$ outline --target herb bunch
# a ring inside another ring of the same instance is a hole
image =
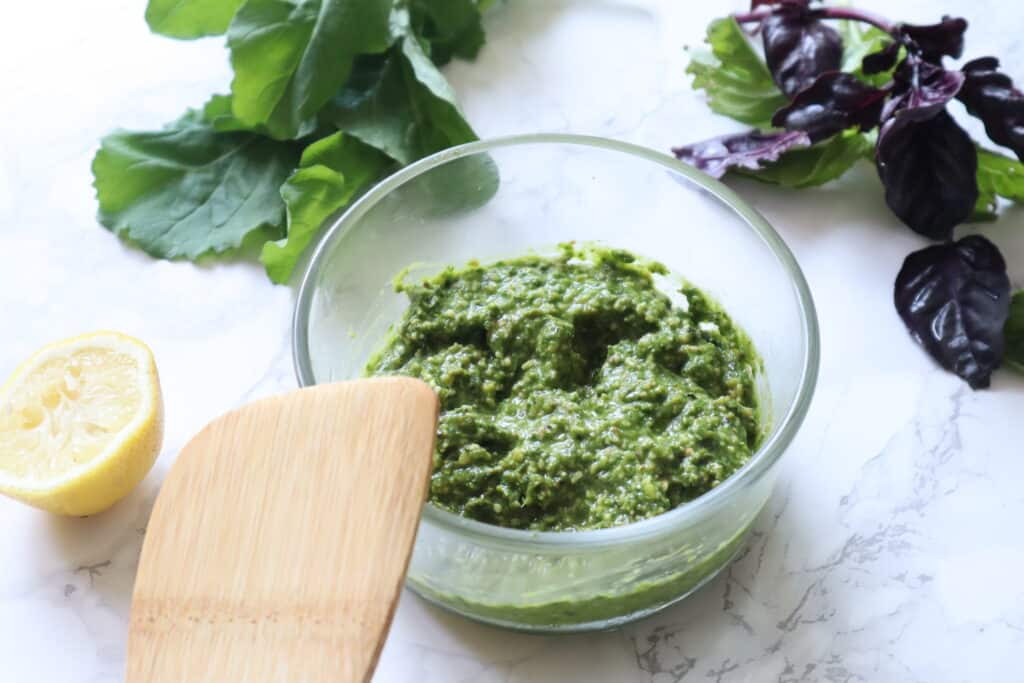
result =
[[[863,157],[875,162],[887,205],[911,230],[939,243],[908,255],[894,283],[894,305],[910,333],[938,363],[977,388],[989,386],[991,373],[1003,362],[1024,369],[1024,291],[1011,296],[1005,261],[994,243],[977,234],[953,241],[954,228],[965,221],[996,219],[999,197],[1024,202],[1024,97],[993,56],[971,59],[958,69],[945,66],[944,59],[961,57],[967,21],[949,16],[930,26],[896,23],[858,9],[822,6],[809,0],[753,0],[750,10],[713,22],[707,31],[711,54],[696,54],[688,67],[695,88],[706,90],[711,109],[757,128],[672,149],[677,157],[718,178],[729,172],[792,187],[809,187],[836,179]],[[970,115],[981,120],[990,141],[1011,151],[1017,158],[979,146],[946,110],[957,99]],[[744,27],[763,44],[763,58],[756,53]]]
[[[351,202],[358,194],[400,166],[447,147],[477,139],[456,105],[454,93],[437,68],[454,57],[473,59],[484,42],[481,14],[492,0],[149,0],[145,17],[152,32],[184,40],[225,34],[234,75],[230,94],[220,94],[158,131],[116,131],[105,137],[92,165],[101,224],[157,258],[192,260],[256,245],[270,279],[285,283],[326,218]]]

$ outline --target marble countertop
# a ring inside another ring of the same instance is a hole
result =
[[[777,488],[746,549],[729,569],[683,604],[616,632],[556,638],[520,635],[475,625],[404,594],[374,681],[661,683],[696,681],[1003,681],[1017,677],[1024,640],[1024,543],[1019,530],[1024,511],[1024,464],[1017,430],[1024,405],[1024,381],[1003,371],[988,391],[973,392],[935,367],[911,342],[891,307],[891,284],[904,256],[923,243],[887,212],[872,167],[867,164],[828,187],[795,193],[742,182],[734,186],[780,230],[803,266],[820,310],[823,350],[821,378],[810,416],[785,459]],[[99,136],[115,125],[152,129],[227,86],[229,74],[220,42],[179,43],[147,34],[141,0],[106,0],[101,3],[16,3],[6,9],[0,40],[5,95],[0,98],[0,309],[3,313],[0,376],[44,342],[92,329],[116,328],[148,340],[157,355],[166,395],[168,431],[160,462],[141,487],[111,511],[88,519],[61,519],[0,499],[0,680],[104,683],[121,680],[131,588],[147,516],[164,473],[185,441],[210,419],[247,400],[294,387],[288,330],[294,290],[271,285],[258,267],[244,261],[197,264],[154,262],[97,227],[89,167]],[[735,124],[712,114],[686,84],[684,45],[698,43],[707,20],[742,6],[742,1],[664,2],[514,0],[488,16],[488,45],[475,63],[456,63],[446,70],[481,136],[533,131],[572,131],[620,138],[661,149],[735,128]],[[998,54],[1008,71],[1024,79],[1024,43],[1006,29],[1010,11],[1004,0],[870,0],[866,5],[899,20],[933,21],[945,12],[970,18],[966,55]],[[1005,250],[1016,286],[1024,285],[1024,211],[1014,211],[985,231]]]

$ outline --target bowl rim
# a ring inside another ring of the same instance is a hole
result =
[[[816,385],[820,362],[820,336],[816,310],[808,284],[793,254],[780,235],[757,211],[721,182],[665,153],[628,142],[595,136],[555,133],[534,133],[499,137],[471,142],[443,150],[406,166],[377,184],[334,220],[319,238],[302,276],[292,319],[292,347],[294,368],[300,388],[316,384],[309,353],[308,322],[317,278],[329,246],[393,190],[427,171],[457,159],[506,147],[541,144],[575,145],[622,153],[650,161],[680,175],[730,209],[762,239],[788,275],[798,303],[804,348],[800,377],[796,393],[777,426],[747,462],[722,483],[695,499],[654,517],[611,528],[575,531],[534,531],[501,527],[460,516],[429,503],[425,505],[421,520],[448,528],[463,536],[472,536],[489,543],[566,548],[600,547],[676,531],[696,523],[729,501],[735,491],[758,482],[779,459],[794,438],[809,409]]]

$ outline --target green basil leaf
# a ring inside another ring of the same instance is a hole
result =
[[[380,150],[403,165],[445,148],[477,139],[475,134],[458,109],[453,91],[413,37],[406,37],[389,51],[386,58],[360,58],[350,82],[324,110],[324,117],[338,128]]]
[[[235,75],[232,85],[233,111],[238,120],[251,128],[263,124],[275,138],[296,138],[312,133],[316,126],[315,115],[348,79],[355,58],[358,54],[383,52],[392,41],[388,23],[394,0],[246,0],[233,19],[228,30],[228,43]]]
[[[694,89],[702,89],[707,93],[709,107],[714,111],[755,127],[768,128],[774,111],[787,104],[787,100],[775,85],[765,64],[748,40],[739,24],[732,17],[713,21],[708,28],[706,42],[710,44],[711,51],[694,50],[686,72],[694,76],[692,85]]]
[[[787,152],[776,162],[767,164],[764,168],[754,171],[738,168],[731,169],[730,172],[765,182],[793,188],[802,188],[820,185],[840,177],[868,152],[873,148],[873,143],[865,135],[851,131],[834,137],[811,147],[791,150]]]
[[[116,131],[103,139],[92,165],[99,206],[100,223],[155,257],[195,259],[210,252],[219,253],[240,246],[246,237],[260,230],[280,235],[284,227],[284,205],[278,191],[300,157],[296,144],[274,141],[252,133],[222,133],[215,130],[193,110],[163,130],[152,132]]]
[[[394,166],[394,162],[382,153],[352,137],[339,132],[311,144],[303,153],[299,169],[292,174],[279,190],[287,210],[287,235],[283,240],[267,242],[263,247],[260,257],[271,280],[277,283],[287,282],[304,252],[330,216],[350,203],[354,197]]]
[[[412,0],[410,7],[411,20],[415,33],[430,44],[430,57],[435,64],[442,65],[454,57],[473,60],[485,42],[485,36],[481,19],[481,9],[475,0]]]
[[[220,35],[224,33],[237,10],[244,0],[149,0],[145,13],[146,21],[152,31],[159,34],[180,39],[192,39],[205,36]]]
[[[1024,373],[1024,290],[1019,290],[1011,296],[1009,315],[1004,329],[1005,341],[1005,348],[1004,363],[1016,371]]]
[[[458,108],[454,91],[414,38],[408,37],[401,44],[402,53],[408,66],[406,74],[409,89],[413,94],[413,104],[421,109],[420,116],[426,124],[420,134],[419,144],[424,155],[450,146],[478,139]]]
[[[971,220],[975,221],[996,220],[998,207],[997,196],[1018,202],[1024,201],[1024,164],[1017,160],[997,152],[978,147],[977,152],[978,157],[977,179],[979,195]]]
[[[432,42],[435,37],[450,37],[456,35],[473,23],[478,23],[480,12],[479,8],[474,0],[411,0],[409,6],[413,25],[426,30],[417,30],[418,35]]]
[[[202,119],[219,132],[231,132],[244,131],[267,133],[260,125],[254,129],[244,124],[235,117],[232,107],[232,99],[231,95],[214,94],[202,108]]]
[[[992,222],[998,219],[998,201],[996,195],[989,191],[982,189],[979,183],[979,195],[971,214],[965,222],[973,223],[986,222]]]
[[[408,88],[403,61],[397,49],[393,48],[384,60],[373,58],[361,58],[354,69],[350,83],[324,109],[324,117],[339,129],[382,151],[403,165],[410,163],[420,156],[417,139],[422,121],[421,113],[412,107],[413,95]]]

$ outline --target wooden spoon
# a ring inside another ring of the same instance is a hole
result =
[[[428,487],[438,402],[429,386],[411,378],[382,378],[318,386],[256,402],[214,420],[184,448],[164,482],[148,525],[133,595],[127,651],[127,681],[172,683],[359,682],[369,680],[386,636],[404,578]]]

